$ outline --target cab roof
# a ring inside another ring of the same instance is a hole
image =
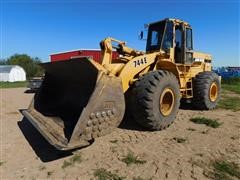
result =
[[[171,21],[175,24],[181,24],[182,23],[186,26],[191,27],[189,23],[185,21],[179,19],[173,18],[165,18],[165,19],[151,23],[148,24],[148,26],[154,24],[165,21]]]

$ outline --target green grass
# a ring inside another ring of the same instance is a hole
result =
[[[226,90],[234,92],[238,94],[240,94],[240,83],[236,83],[238,84],[222,84],[222,88]]]
[[[186,139],[184,138],[178,137],[174,137],[173,140],[174,140],[178,143],[182,143],[186,142]]]
[[[235,84],[240,83],[240,77],[233,77],[235,78],[222,79],[222,82],[220,83],[225,84]]]
[[[39,168],[40,171],[45,170],[47,168],[43,165],[40,165]]]
[[[72,157],[71,157],[69,161],[66,161],[66,159],[63,163],[62,168],[64,169],[75,164],[76,163],[81,163],[82,161],[81,155],[80,154],[76,154]]]
[[[53,171],[48,171],[47,174],[48,178],[49,177],[53,174]]]
[[[196,124],[205,124],[205,125],[213,128],[217,128],[223,123],[218,122],[217,120],[203,117],[193,117],[195,118],[191,118],[190,121],[195,123]]]
[[[229,137],[233,140],[239,139],[239,136],[238,135],[234,135],[234,136]]]
[[[209,130],[208,128],[207,130],[201,131],[202,134],[208,134]]]
[[[76,154],[69,160],[72,161],[74,163],[78,162],[77,163],[83,162],[82,161],[82,159],[80,154]]]
[[[145,180],[141,177],[139,176],[137,177],[133,177],[133,180]]]
[[[232,180],[234,178],[240,179],[240,169],[235,163],[224,160],[216,160],[211,163],[212,169],[212,171],[208,172],[207,175],[213,179],[218,180]]]
[[[196,153],[197,156],[203,157],[203,153]]]
[[[187,128],[188,131],[196,131],[196,129],[192,128]]]
[[[232,78],[228,79],[223,79],[222,82],[222,89],[234,92],[238,94],[240,94],[240,78]]]
[[[27,87],[28,83],[27,81],[20,81],[22,82],[18,81],[20,82],[0,82],[0,88],[14,88],[23,87]]]
[[[0,166],[1,166],[7,162],[4,161],[0,161]]]
[[[112,152],[112,153],[116,153],[117,151],[117,147],[115,146],[111,146],[110,149]]]
[[[218,103],[217,107],[219,108],[231,110],[236,111],[240,111],[240,97],[231,97],[223,95],[219,102]]]
[[[132,180],[152,180],[153,178],[152,177],[148,178],[143,178],[139,176],[135,177],[134,176]]]
[[[117,143],[119,141],[117,140],[112,140],[109,142],[113,143]]]
[[[99,179],[97,180],[120,180],[124,179],[124,177],[120,177],[120,176],[116,174],[106,170],[107,169],[101,168],[100,169],[96,169],[94,172],[94,176],[97,178]]]
[[[143,164],[147,162],[144,160],[139,159],[139,157],[134,155],[133,152],[130,152],[126,155],[128,156],[125,156],[122,160],[123,162],[127,164],[127,166],[128,166],[132,164]]]
[[[63,163],[62,168],[64,169],[69,166],[72,166],[73,164],[73,163],[65,160]]]
[[[240,111],[240,97],[239,97],[236,95],[232,96],[228,95],[229,90],[230,91],[233,92],[237,94],[240,94],[240,78],[231,78],[229,79],[223,79],[222,82],[222,87],[221,98],[219,102],[218,103],[217,107],[219,108],[231,110],[236,111]]]

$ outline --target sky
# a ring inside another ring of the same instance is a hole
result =
[[[0,46],[0,58],[6,58],[16,53],[26,53],[34,57],[38,57],[45,62],[49,61],[49,55],[53,53],[77,49],[98,49],[100,41],[106,37],[113,37],[120,40],[126,41],[128,46],[140,50],[145,50],[146,41],[138,40],[138,33],[144,29],[144,24],[154,22],[168,17],[181,19],[190,23],[193,29],[194,50],[212,54],[214,66],[240,66],[239,47],[240,36],[239,27],[239,12],[240,4],[239,0],[200,0],[196,1],[192,0],[168,0],[163,1],[151,0],[123,0],[119,1],[109,0],[77,0],[0,0],[1,4],[0,11]]]

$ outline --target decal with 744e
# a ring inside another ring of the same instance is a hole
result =
[[[134,67],[140,66],[147,63],[147,60],[145,56],[144,58],[133,61],[134,65]]]

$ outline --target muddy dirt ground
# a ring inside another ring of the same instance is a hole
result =
[[[33,95],[25,93],[26,88],[17,88],[13,89],[1,89],[1,117],[0,119],[1,131],[0,135],[1,141],[0,179],[44,179],[48,178],[53,179],[96,179],[94,173],[98,169],[103,168],[119,177],[125,177],[125,179],[180,179],[184,180],[189,179],[208,179],[207,170],[210,162],[216,159],[223,158],[238,163],[240,158],[240,112],[235,112],[228,110],[217,109],[212,111],[200,111],[180,109],[177,118],[171,126],[165,130],[156,132],[150,132],[144,131],[128,118],[128,122],[110,134],[99,138],[90,146],[71,152],[64,152],[58,151],[48,144],[44,139],[26,119],[21,115],[20,110],[28,107]],[[223,124],[217,128],[212,128],[205,125],[194,124],[190,119],[197,116],[203,116],[209,118],[217,119]],[[142,163],[128,165],[121,160],[130,152]]]

